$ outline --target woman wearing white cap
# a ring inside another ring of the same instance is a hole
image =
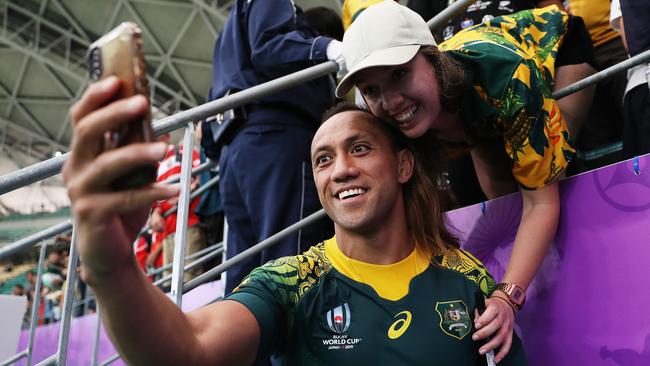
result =
[[[575,153],[569,138],[575,135],[584,116],[581,106],[590,104],[591,95],[588,91],[557,103],[551,96],[552,88],[568,84],[563,77],[569,73],[579,80],[593,70],[588,64],[593,57],[593,49],[581,19],[569,16],[554,6],[495,18],[491,21],[465,30],[437,47],[425,21],[414,12],[392,1],[386,1],[368,8],[358,17],[345,34],[343,42],[344,55],[349,71],[337,88],[337,96],[345,95],[354,85],[358,88],[373,114],[398,126],[407,137],[419,138],[432,131],[449,145],[449,153],[470,153],[482,190],[491,198],[522,189],[523,212],[512,255],[502,281],[487,301],[487,310],[476,321],[478,339],[492,336],[485,349],[500,349],[495,359],[501,360],[509,350],[515,310],[520,310],[525,300],[525,292],[542,262],[556,230],[560,205],[557,181]],[[560,48],[563,42],[572,46]],[[559,81],[560,65],[563,76]]]

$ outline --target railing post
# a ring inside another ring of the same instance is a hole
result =
[[[182,291],[184,271],[186,240],[187,242],[187,231],[190,195],[191,172],[193,160],[194,140],[194,123],[190,122],[186,128],[182,146],[181,177],[180,182],[181,190],[177,206],[178,210],[176,228],[174,236],[174,244],[171,291],[172,298],[178,307],[182,306]]]
[[[45,259],[47,244],[42,241],[39,255],[39,259],[37,271],[37,276],[34,291],[34,296],[32,309],[27,352],[26,365],[31,365],[31,361],[33,350],[33,346],[35,335],[36,325],[37,327],[40,305],[41,295],[40,295],[42,283],[41,279],[43,272],[43,266]]]
[[[96,322],[95,333],[94,335],[91,356],[91,363],[90,361],[91,366],[93,366],[97,365],[97,358],[99,343],[101,323],[101,317],[99,305],[97,303],[96,308]]]
[[[76,242],[77,234],[77,229],[73,225],[72,237],[70,247],[70,252],[69,257],[66,290],[64,296],[63,312],[62,316],[58,349],[57,366],[65,366],[67,361],[67,354],[69,334],[72,312],[72,305],[74,302],[74,289],[77,277],[78,253]]]

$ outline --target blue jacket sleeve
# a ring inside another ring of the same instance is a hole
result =
[[[246,23],[248,27],[248,40],[251,51],[251,60],[257,69],[272,73],[276,73],[279,69],[296,70],[304,68],[307,63],[315,64],[327,60],[326,50],[327,46],[332,39],[327,37],[309,37],[297,29],[296,22],[296,12],[292,1],[286,0],[251,0],[248,7]]]

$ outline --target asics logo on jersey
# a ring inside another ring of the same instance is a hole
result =
[[[411,323],[412,315],[409,311],[403,311],[394,316],[398,319],[392,323],[388,330],[387,334],[390,339],[396,339],[403,335],[406,331]]]

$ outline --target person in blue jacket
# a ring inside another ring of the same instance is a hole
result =
[[[274,94],[225,114],[240,121],[239,130],[230,134],[224,147],[216,146],[208,147],[205,152],[214,159],[219,155],[220,177],[220,192],[228,226],[226,255],[230,258],[318,210],[320,206],[313,182],[309,155],[310,143],[321,116],[334,102],[334,79],[328,75]],[[331,38],[317,35],[302,16],[302,10],[289,0],[276,1],[238,0],[233,5],[231,13],[216,43],[213,60],[213,76],[210,100],[216,99],[328,60],[342,60],[341,42]],[[300,253],[311,244],[332,236],[331,223],[324,221],[292,234],[278,244],[228,270],[226,278],[226,292],[230,291],[254,268],[272,259]]]

